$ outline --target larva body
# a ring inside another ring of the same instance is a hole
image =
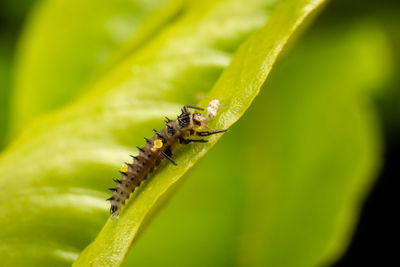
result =
[[[145,147],[139,148],[139,155],[133,156],[134,160],[133,163],[126,163],[127,167],[121,172],[122,176],[122,180],[115,180],[117,185],[116,188],[111,188],[113,195],[108,199],[111,203],[110,213],[112,219],[117,219],[121,209],[130,195],[140,184],[159,164],[165,158],[175,165],[177,165],[171,157],[173,149],[179,144],[188,144],[192,142],[208,142],[204,139],[187,139],[188,137],[196,135],[199,136],[206,136],[227,131],[225,129],[208,132],[197,132],[197,130],[207,129],[208,119],[200,113],[192,113],[188,111],[189,108],[201,110],[204,109],[193,106],[184,106],[181,113],[176,120],[166,120],[166,126],[160,131],[154,130],[156,134],[150,139],[146,139],[146,143]]]

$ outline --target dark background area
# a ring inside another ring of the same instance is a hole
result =
[[[397,235],[399,222],[395,215],[398,210],[396,203],[399,203],[398,186],[400,154],[400,81],[399,77],[395,77],[386,90],[387,94],[377,97],[376,104],[378,111],[379,118],[382,123],[385,147],[382,170],[376,183],[363,205],[361,216],[348,249],[340,260],[332,266],[338,267],[353,266],[394,266],[398,259],[396,246],[391,244],[397,244]],[[400,59],[399,53],[400,49],[400,1],[396,0],[386,0],[382,1],[374,0],[332,0],[311,27],[319,27],[325,23],[348,23],[352,20],[363,18],[374,21],[386,30],[393,48],[396,66],[398,71]],[[29,11],[35,1],[31,0],[6,1],[0,0],[0,45],[7,48],[9,58],[5,64],[11,70],[18,38]],[[9,93],[10,77],[0,77],[0,103],[2,109],[7,108]],[[2,117],[2,112],[0,112],[0,121],[6,124],[6,118]]]
[[[375,185],[369,195],[363,206],[361,215],[352,240],[348,249],[344,255],[333,267],[362,266],[396,266],[395,263],[399,264],[398,252],[397,248],[398,240],[396,233],[398,230],[399,222],[395,215],[399,209],[395,203],[399,203],[399,196],[395,194],[399,189],[398,185],[400,153],[400,145],[398,141],[398,137],[400,133],[392,132],[386,132],[385,137],[386,149],[385,147],[383,168]],[[385,130],[392,127],[384,125]]]

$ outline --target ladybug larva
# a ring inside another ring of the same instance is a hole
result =
[[[178,165],[172,158],[172,152],[176,146],[180,144],[201,143],[205,143],[209,140],[198,138],[190,138],[194,136],[203,137],[224,132],[227,130],[225,129],[210,131],[197,131],[208,128],[208,118],[199,113],[192,113],[188,109],[201,110],[205,109],[191,105],[187,105],[182,108],[182,113],[174,120],[166,119],[166,126],[160,131],[154,130],[155,134],[151,139],[145,138],[146,144],[143,148],[137,147],[139,151],[139,155],[133,156],[133,163],[127,163],[121,168],[120,172],[122,176],[122,180],[114,180],[117,184],[116,188],[110,188],[113,194],[108,200],[111,202],[110,214],[112,219],[117,219],[119,215],[121,208],[130,195],[151,172],[160,164],[161,160],[166,159],[174,165]]]

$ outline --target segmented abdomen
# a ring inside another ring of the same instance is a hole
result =
[[[146,139],[146,146],[142,148],[138,147],[139,151],[139,156],[132,156],[134,160],[132,164],[126,163],[128,169],[121,171],[122,179],[120,180],[115,180],[117,187],[109,189],[114,193],[110,199],[111,203],[110,213],[112,219],[117,219],[121,209],[125,202],[134,191],[140,184],[160,163],[164,156],[161,154],[164,153],[170,156],[173,149],[179,141],[179,137],[184,133],[179,130],[176,120],[174,121],[169,121],[166,127],[161,131],[156,133],[151,140]]]

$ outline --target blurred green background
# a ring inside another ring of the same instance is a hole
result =
[[[359,245],[358,250],[346,251],[356,230],[361,208],[376,182],[387,202],[373,202],[388,212],[375,220],[380,223],[362,234],[375,237],[375,232],[391,233],[386,223],[391,217],[394,171],[399,149],[398,139],[400,128],[400,79],[398,75],[400,63],[400,3],[396,1],[359,1],[331,0],[283,52],[252,106],[209,153],[170,190],[147,218],[122,266],[364,266],[368,263],[389,264],[394,258],[382,239],[370,240],[375,246],[370,247]],[[0,157],[0,189],[6,191],[0,207],[0,253],[5,266],[67,266],[72,264],[81,252],[96,236],[108,218],[107,203],[102,203],[115,172],[142,136],[148,136],[154,126],[160,128],[164,109],[175,115],[174,105],[151,109],[152,101],[143,104],[131,99],[119,101],[118,105],[133,101],[151,115],[130,126],[128,121],[119,121],[120,126],[107,133],[88,130],[80,137],[85,140],[97,140],[97,135],[119,135],[118,149],[108,149],[113,143],[96,143],[81,150],[93,149],[90,160],[78,160],[87,156],[60,144],[52,150],[45,150],[47,143],[40,139],[27,146],[22,144],[46,131],[46,120],[61,118],[66,132],[78,126],[68,123],[79,118],[80,114],[58,114],[59,108],[90,100],[91,94],[85,94],[87,89],[100,81],[108,86],[114,82],[100,77],[116,70],[123,59],[137,53],[138,63],[148,59],[140,54],[163,29],[174,28],[181,15],[194,9],[193,20],[186,21],[187,25],[207,24],[209,18],[195,15],[203,11],[211,17],[218,4],[191,4],[187,1],[61,1],[0,1],[0,7],[0,148],[4,151]],[[278,1],[260,1],[251,9],[242,1],[232,1],[232,25],[221,24],[221,30],[235,28],[235,33],[201,32],[208,36],[225,36],[214,43],[204,42],[219,53],[193,49],[204,44],[200,41],[192,47],[182,47],[188,58],[186,63],[193,68],[182,70],[183,77],[173,80],[172,86],[197,88],[174,96],[181,102],[194,101],[210,90],[237,48],[250,34],[263,25]],[[148,76],[149,81],[170,75],[167,71],[160,73],[155,72]],[[18,175],[42,173],[19,184]],[[57,162],[58,169],[46,168],[48,157]],[[129,113],[130,109],[121,109],[122,118],[142,115]],[[171,55],[171,70],[182,67]],[[166,89],[161,86],[153,98],[162,98]],[[132,75],[142,75],[146,70],[132,68]],[[153,54],[151,58],[163,58],[163,54]],[[160,44],[177,45],[161,39]],[[195,59],[190,58],[190,53],[198,53]],[[380,179],[386,181],[385,186],[379,184]],[[63,128],[57,134],[63,138]]]

